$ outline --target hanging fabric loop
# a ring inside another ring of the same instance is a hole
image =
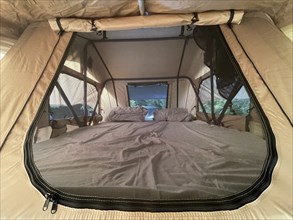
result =
[[[230,11],[230,17],[228,21],[227,22],[228,25],[231,29],[232,27],[232,22],[234,18],[235,13],[233,9],[231,10]]]
[[[64,30],[61,24],[60,19],[61,18],[56,18],[56,22],[58,26],[59,30],[58,35],[62,36],[65,31]]]

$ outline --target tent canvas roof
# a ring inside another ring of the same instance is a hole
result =
[[[236,1],[224,0],[219,2],[212,0],[208,0],[204,1],[200,0],[193,1],[189,0],[172,1],[172,0],[144,0],[135,1],[121,0],[117,1],[97,0],[76,0],[72,1],[62,0],[52,0],[48,1],[40,0],[16,0],[12,1],[6,0],[2,0],[0,10],[1,30],[0,34],[1,38],[1,51],[7,51],[13,43],[21,34],[29,24],[58,17],[103,18],[130,16],[138,16],[144,9],[144,14],[167,14],[190,13],[214,10],[226,10],[235,9],[249,11],[261,11],[266,13],[272,18],[279,28],[288,27],[292,22],[292,0],[273,0],[269,1],[265,0],[251,1],[240,0]]]

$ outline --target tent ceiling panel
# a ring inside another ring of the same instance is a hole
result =
[[[159,77],[163,77],[176,76],[177,74],[178,68],[180,61],[181,54],[184,42],[183,40],[176,40],[158,41],[149,41],[139,42],[135,41],[131,42],[101,42],[95,43],[111,73],[114,78],[138,78]],[[178,51],[180,53],[174,53],[174,51]]]
[[[112,31],[107,40],[97,40],[100,37],[91,33],[81,33],[77,35],[84,39],[75,41],[78,45],[73,45],[71,58],[80,63],[82,59],[73,54],[78,54],[83,57],[85,42],[84,38],[95,40],[94,44],[90,43],[87,50],[88,57],[93,60],[91,68],[90,66],[91,73],[99,83],[111,78],[106,68],[108,68],[111,75],[115,78],[137,78],[164,77],[177,76],[184,45],[185,37],[179,37],[181,27],[174,27],[172,28],[158,28],[159,35],[152,29],[145,30],[143,29],[132,31]],[[210,70],[203,65],[203,52],[196,44],[192,38],[188,38],[187,45],[183,55],[183,59],[179,75],[188,77],[195,79]],[[192,31],[185,30],[184,34],[189,35]],[[159,39],[155,37],[165,36],[168,39]],[[132,36],[128,32],[135,33],[131,38],[127,38]],[[124,35],[127,39],[120,40]],[[147,36],[143,38],[136,40],[137,37],[142,37]],[[104,63],[102,62],[101,58],[103,59]]]
[[[106,80],[111,78],[106,68],[97,53],[96,48],[94,48],[94,45],[89,45],[87,49],[88,57],[89,60],[90,58],[93,62],[91,67],[89,67],[91,73],[97,81],[101,83],[105,81]]]
[[[192,79],[196,79],[204,74],[209,71],[208,67],[204,65],[204,53],[197,45],[194,41],[193,39],[189,39],[185,52],[181,70],[180,72],[180,76],[187,76],[191,78]]]
[[[151,28],[138,29],[128,30],[106,31],[106,37],[111,40],[112,39],[132,39],[153,38],[174,37],[178,37],[181,33],[181,28],[177,26],[175,27],[171,27]],[[99,40],[103,37],[96,34],[98,33],[94,32],[90,32],[86,33],[78,33],[78,35],[86,38],[90,40]],[[192,34],[192,30],[188,32],[185,28],[185,35]]]

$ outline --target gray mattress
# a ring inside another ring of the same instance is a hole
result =
[[[49,184],[65,192],[91,195],[103,197],[110,197],[154,199],[199,199],[220,198],[228,196],[244,190],[255,182],[260,174],[267,154],[266,141],[250,133],[209,125],[200,121],[188,122],[116,122],[102,123],[96,126],[82,128],[62,135],[56,138],[33,145],[34,160],[41,175]]]

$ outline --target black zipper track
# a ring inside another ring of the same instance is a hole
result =
[[[48,98],[52,91],[63,67],[67,56],[70,50],[71,46],[70,46],[74,40],[75,38],[75,34],[74,32],[72,36],[63,56],[55,74],[45,94],[38,111],[32,123],[26,136],[25,144],[24,149],[24,157],[25,167],[29,175],[29,177],[32,183],[44,196],[48,193],[52,193],[55,192],[54,188],[50,186],[42,179],[34,162],[34,160],[32,148],[32,142],[34,131],[41,117],[41,113],[46,103],[47,98]],[[55,49],[52,52],[51,57],[55,50]],[[63,36],[59,36],[59,40],[61,37]]]
[[[270,185],[272,172],[277,160],[277,154],[275,144],[275,138],[271,128],[269,122],[243,74],[239,65],[233,55],[219,27],[217,27],[217,31],[222,43],[237,72],[240,76],[257,110],[265,128],[267,140],[267,147],[268,151],[267,156],[262,173],[256,182],[249,188],[235,195],[219,199],[184,200],[159,200],[127,199],[101,198],[94,196],[86,196],[69,194],[56,189],[43,180],[34,162],[32,147],[32,139],[34,130],[41,116],[41,112],[45,104],[45,102],[54,87],[54,83],[57,79],[65,61],[65,59],[69,51],[70,46],[66,50],[66,52],[58,69],[57,73],[49,87],[43,99],[39,110],[32,124],[26,137],[24,149],[25,162],[25,166],[32,183],[44,196],[48,193],[52,194],[58,199],[58,203],[67,206],[75,208],[86,208],[106,210],[138,211],[159,212],[170,212],[193,211],[212,211],[231,210],[236,209],[248,203],[253,201]],[[73,36],[69,44],[71,45],[74,37]],[[42,208],[42,204],[40,204],[40,209]]]

